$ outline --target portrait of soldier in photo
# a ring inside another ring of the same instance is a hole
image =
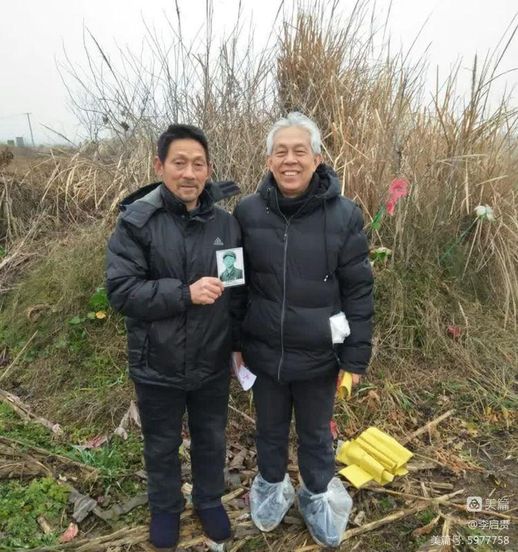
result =
[[[218,251],[217,255],[219,279],[223,282],[224,286],[230,286],[241,285],[245,283],[244,276],[244,270],[238,266],[243,266],[242,255],[242,250],[239,248],[229,249],[231,250]]]

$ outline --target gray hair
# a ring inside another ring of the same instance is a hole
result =
[[[266,141],[267,154],[271,156],[273,149],[274,136],[277,132],[282,129],[296,126],[304,129],[310,133],[310,142],[312,150],[314,154],[320,154],[322,144],[320,131],[318,127],[311,119],[299,112],[290,112],[287,116],[276,121],[268,134]]]

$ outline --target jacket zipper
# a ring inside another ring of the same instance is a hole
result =
[[[183,247],[183,270],[184,282],[189,285],[187,270],[187,248],[188,226],[189,222],[185,215],[181,215],[181,220],[180,224],[183,237],[182,243]],[[183,377],[186,378],[187,376],[187,365],[188,337],[189,333],[188,328],[188,309],[185,309],[183,314],[184,318],[186,331],[185,332],[185,340],[183,373]]]
[[[278,371],[277,378],[280,383],[280,376],[281,368],[284,358],[284,321],[285,317],[286,295],[286,283],[287,261],[288,236],[288,232],[290,221],[283,214],[286,224],[284,234],[284,247],[283,270],[283,291],[281,313],[281,327],[280,332],[281,350],[281,354],[278,366]]]
[[[288,218],[283,213],[280,208],[277,194],[275,194],[278,212],[280,213],[285,222],[284,239],[283,277],[283,291],[281,313],[281,328],[280,332],[281,350],[281,355],[279,360],[277,378],[280,383],[280,373],[284,358],[284,325],[286,301],[286,287],[287,259],[288,237],[288,233],[290,222],[294,218],[303,210],[309,199],[302,205],[299,208],[295,213]]]

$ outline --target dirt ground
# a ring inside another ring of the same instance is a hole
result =
[[[518,541],[517,504],[518,475],[516,467],[517,442],[512,427],[488,425],[484,431],[473,429],[453,412],[437,424],[433,424],[409,441],[407,446],[415,455],[408,464],[409,474],[384,487],[375,484],[359,490],[346,484],[353,499],[353,507],[345,538],[339,549],[378,552],[398,550],[405,552],[450,550],[503,551],[515,550]],[[262,533],[253,526],[249,515],[248,492],[256,470],[254,439],[254,424],[248,401],[242,400],[231,407],[228,433],[227,492],[224,500],[234,528],[234,538],[226,544],[226,551],[292,551],[303,552],[323,549],[312,541],[295,506],[289,511],[281,526],[270,533]],[[144,504],[108,523],[92,513],[79,525],[80,534],[67,545],[33,548],[42,551],[73,549],[86,551],[105,550],[112,552],[153,550],[146,542],[148,512]],[[54,474],[75,482],[76,487],[87,488],[88,471],[51,456],[25,449],[23,454],[34,457]],[[197,521],[188,507],[183,516],[180,550],[220,550],[205,539]],[[290,451],[289,472],[293,482],[297,486],[296,445],[293,435]],[[466,512],[467,497],[481,497],[483,512]],[[189,493],[190,469],[187,460],[184,465],[185,491]],[[146,488],[141,469],[138,478],[141,492]],[[109,492],[97,485],[93,496]],[[187,434],[184,443],[186,460],[189,443]],[[406,436],[396,436],[403,441]]]

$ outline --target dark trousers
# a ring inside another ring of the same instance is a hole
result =
[[[224,469],[226,454],[225,429],[226,425],[229,390],[229,373],[224,373],[221,377],[194,391],[184,391],[180,389],[135,383],[144,439],[144,455],[148,479],[149,508],[153,512],[181,512],[184,507],[184,501],[181,491],[181,463],[179,455],[179,448],[182,442],[182,420],[186,409],[188,414],[188,423],[191,440],[190,450],[193,488],[192,497],[194,507],[198,509],[212,508],[221,504],[220,498],[224,492]]]
[[[305,485],[312,493],[320,493],[325,491],[335,471],[335,463],[330,423],[333,413],[337,374],[309,380],[293,382],[288,384],[279,383],[267,376],[258,375],[253,387],[256,416],[256,442],[259,471],[264,479],[271,483],[282,482],[287,470],[290,421],[294,409],[298,444],[298,462],[301,475]]]

